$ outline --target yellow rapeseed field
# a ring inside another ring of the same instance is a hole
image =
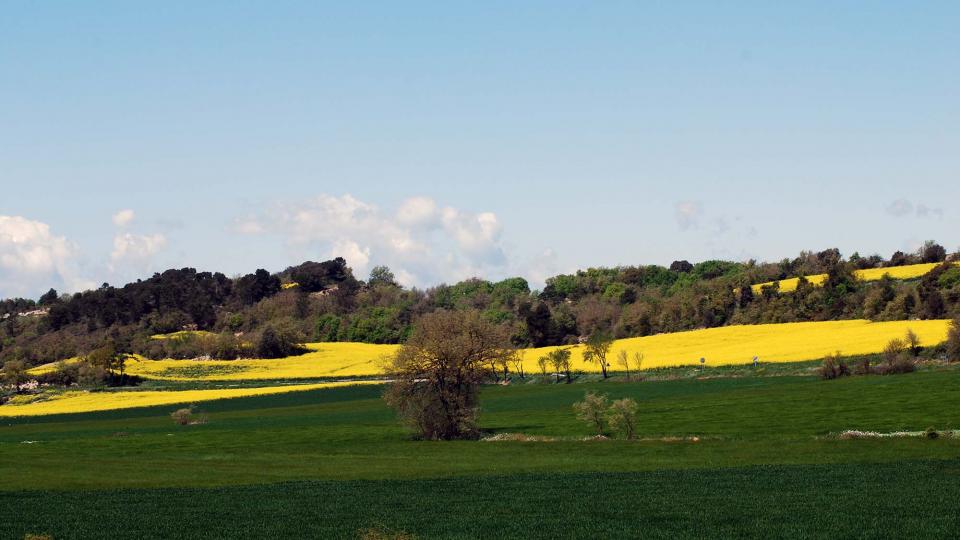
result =
[[[877,322],[853,320],[740,326],[733,326],[619,340],[614,345],[608,358],[616,371],[615,359],[618,351],[641,352],[645,355],[644,368],[686,365],[698,365],[702,356],[710,366],[750,363],[755,355],[763,362],[785,362],[817,359],[838,351],[845,355],[879,353],[890,339],[904,336],[907,329],[912,329],[927,346],[945,341],[949,320]],[[154,379],[175,380],[248,380],[367,376],[382,374],[382,360],[395,352],[398,346],[354,343],[321,343],[308,345],[311,351],[305,355],[274,360],[198,361],[188,360],[134,361],[127,364],[128,373]],[[538,372],[537,359],[556,347],[524,350],[524,369],[528,372]],[[600,372],[599,365],[583,363],[581,345],[572,348],[573,369],[591,372]]]
[[[378,345],[362,343],[307,343],[308,353],[282,359],[252,359],[225,361],[211,360],[144,360],[128,362],[126,367],[129,374],[155,379],[172,380],[249,380],[368,376],[382,374],[381,360],[393,354],[397,349],[398,345]]]
[[[938,344],[945,340],[949,324],[948,320],[873,322],[863,320],[835,321],[733,326],[618,340],[607,357],[614,370],[620,369],[616,364],[617,353],[624,349],[632,356],[635,351],[644,354],[643,368],[696,365],[704,358],[707,366],[751,364],[755,355],[762,362],[788,362],[818,359],[835,352],[848,356],[881,352],[891,338],[902,338],[908,329],[914,330],[924,345]],[[526,371],[538,371],[537,358],[557,347],[525,350],[524,367]],[[599,366],[583,363],[583,346],[572,347],[572,367],[576,370],[598,372]]]
[[[939,263],[927,263],[885,268],[877,268],[854,271],[854,275],[859,279],[865,281],[876,281],[881,279],[885,274],[889,274],[891,278],[901,280],[918,278],[930,272]],[[781,292],[792,292],[796,290],[800,278],[790,278],[779,281]],[[827,274],[804,276],[812,285],[820,285],[826,280]],[[773,283],[772,281],[751,286],[755,293],[760,293],[762,287]]]
[[[69,391],[58,394],[41,394],[37,396],[18,396],[12,401],[0,407],[0,417],[33,416],[69,413],[89,412],[161,405],[187,404],[220,399],[243,397],[338,387],[360,384],[371,384],[371,382],[333,382],[328,383],[251,388],[168,391],[126,391],[104,392]]]

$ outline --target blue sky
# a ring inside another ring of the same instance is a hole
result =
[[[2,2],[0,15],[0,297],[124,282],[170,266],[190,266],[233,274],[344,254],[363,278],[374,264],[388,263],[406,283],[423,286],[479,274],[491,278],[522,274],[537,286],[547,276],[581,267],[716,258],[776,260],[810,248],[888,254],[935,238],[952,251],[960,247],[960,216],[956,208],[960,167],[960,5],[955,2],[560,2],[404,3],[240,2]]]

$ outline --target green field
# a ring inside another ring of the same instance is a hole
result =
[[[0,433],[0,538],[22,538],[25,533],[46,533],[58,538],[128,538],[357,537],[362,530],[402,531],[421,537],[523,537],[534,538],[638,536],[843,537],[957,537],[960,530],[960,438],[840,440],[834,435],[843,430],[908,431],[960,428],[960,370],[943,369],[889,377],[871,376],[822,381],[810,376],[735,376],[639,382],[606,381],[566,385],[532,384],[485,388],[482,398],[484,428],[493,433],[522,433],[557,438],[549,442],[413,441],[379,399],[381,387],[354,387],[203,403],[207,424],[181,427],[170,421],[170,406],[73,415],[4,420]],[[641,441],[583,441],[592,432],[574,418],[570,407],[589,389],[635,398],[641,405]]]

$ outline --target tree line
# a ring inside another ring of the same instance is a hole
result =
[[[402,287],[387,267],[376,267],[365,281],[356,278],[342,257],[322,262],[308,262],[274,273],[262,269],[236,278],[189,268],[169,270],[121,287],[103,286],[95,290],[64,296],[52,290],[37,300],[11,299],[0,301],[0,361],[20,360],[29,366],[87,354],[106,345],[152,358],[279,356],[295,354],[299,343],[314,341],[350,341],[374,343],[405,343],[418,320],[437,311],[474,311],[503,330],[514,347],[574,344],[592,339],[613,339],[728,325],[863,318],[886,320],[953,317],[960,314],[960,268],[943,264],[918,280],[863,282],[854,277],[855,270],[927,262],[960,261],[959,256],[930,241],[913,254],[895,252],[888,260],[876,255],[843,257],[838,249],[810,252],[774,263],[719,261],[676,261],[668,266],[649,265],[593,268],[549,278],[541,291],[532,290],[525,279],[516,277],[494,282],[477,278],[423,289]],[[801,280],[795,292],[780,292],[774,284],[755,293],[751,285],[813,274],[828,274],[819,287]],[[156,340],[153,335],[196,329],[205,334],[185,334],[179,339]],[[17,316],[40,308],[46,315]]]

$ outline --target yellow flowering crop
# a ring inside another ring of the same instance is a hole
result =
[[[162,405],[186,404],[221,399],[253,396],[338,387],[361,384],[372,384],[376,381],[364,382],[334,382],[328,383],[251,388],[168,391],[126,391],[104,392],[70,391],[59,394],[41,394],[31,401],[34,396],[19,396],[9,403],[0,406],[0,417],[35,416],[55,414],[88,412]]]
[[[306,346],[311,351],[302,355],[280,359],[216,360],[145,360],[128,362],[126,366],[127,373],[153,379],[174,380],[251,380],[365,376],[382,374],[382,359],[390,356],[398,350],[398,345],[380,345],[361,343],[313,343]]]
[[[858,270],[854,272],[855,277],[864,281],[878,281],[885,275],[890,275],[891,278],[901,280],[919,278],[933,270],[940,263],[925,263],[919,264],[893,267]],[[779,281],[779,291],[784,292],[792,292],[796,290],[800,278],[790,278]],[[822,285],[827,278],[826,274],[804,276],[810,283],[817,286]],[[760,293],[762,288],[775,282],[767,282],[751,286],[755,293]]]
[[[644,354],[643,369],[673,366],[700,365],[700,358],[705,358],[707,366],[750,364],[756,355],[762,363],[799,361],[818,359],[838,351],[847,356],[881,352],[890,339],[903,337],[908,329],[914,330],[924,345],[933,345],[945,341],[949,322],[944,320],[877,322],[862,320],[837,321],[731,326],[619,340],[615,342],[607,358],[612,370],[621,370],[616,361],[619,350],[626,350],[631,357],[636,351]],[[524,369],[528,372],[538,372],[537,359],[556,347],[524,350]],[[590,372],[601,371],[598,365],[584,363],[582,354],[584,346],[572,347],[571,365],[573,369]]]
[[[607,357],[614,370],[619,369],[615,362],[618,351],[626,349],[630,355],[638,351],[644,354],[644,368],[684,365],[698,365],[702,356],[710,366],[750,363],[755,355],[763,362],[785,362],[817,359],[838,351],[845,355],[866,354],[880,352],[891,338],[903,337],[907,329],[912,329],[926,345],[941,343],[945,338],[949,322],[944,320],[877,322],[855,320],[758,325],[732,326],[618,340]],[[397,351],[398,345],[377,345],[357,343],[319,343],[309,345],[311,352],[301,356],[272,360],[198,361],[188,360],[134,361],[127,364],[128,373],[154,379],[177,380],[249,380],[365,376],[383,374],[382,361]],[[556,347],[524,350],[524,369],[528,372],[538,372],[537,359]],[[600,372],[599,365],[583,363],[581,345],[572,348],[573,369],[591,372]]]

